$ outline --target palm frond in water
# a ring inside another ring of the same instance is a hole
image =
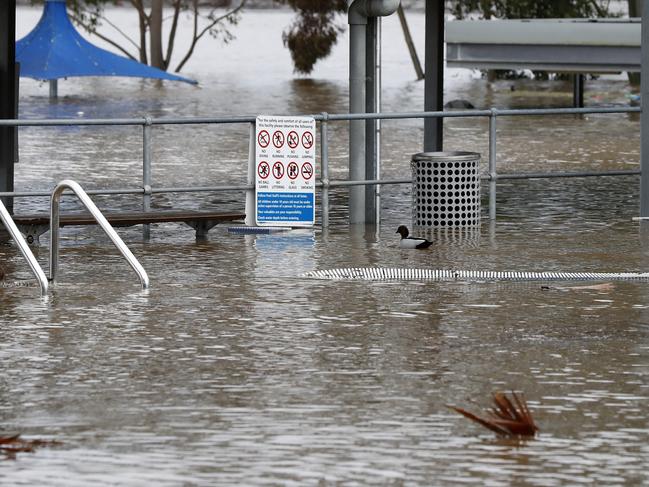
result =
[[[480,424],[486,428],[502,436],[535,436],[539,430],[533,419],[527,404],[523,396],[512,392],[512,400],[503,392],[496,392],[493,396],[493,400],[495,407],[487,411],[487,417],[480,417],[464,409],[449,405],[448,407],[468,418]]]
[[[47,446],[53,446],[61,444],[55,440],[25,439],[21,439],[20,434],[14,433],[11,434],[0,434],[0,453],[4,453],[9,458],[15,458],[15,453],[28,452],[33,452],[36,447]]]

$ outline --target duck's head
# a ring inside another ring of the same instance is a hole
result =
[[[408,229],[405,225],[400,225],[402,226],[399,226],[396,232],[400,234],[402,238],[407,238],[409,234],[409,230]]]

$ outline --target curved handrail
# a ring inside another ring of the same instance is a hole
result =
[[[46,276],[16,225],[1,199],[0,200],[0,218],[18,246],[22,254],[27,261],[34,275],[39,283],[41,291],[41,296],[45,296],[48,289],[48,281]]]
[[[143,289],[149,288],[149,279],[147,273],[135,257],[100,211],[80,185],[74,181],[70,180],[63,180],[54,189],[51,196],[50,221],[50,281],[55,282],[58,271],[59,242],[60,202],[61,195],[65,189],[71,189],[88,210],[127,261],[139,278]]]

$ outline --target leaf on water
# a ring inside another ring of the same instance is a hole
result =
[[[528,406],[522,394],[519,397],[513,390],[511,394],[512,400],[504,392],[497,392],[493,394],[493,400],[495,407],[487,411],[487,417],[480,417],[461,408],[449,405],[448,407],[501,436],[517,436],[534,437],[539,430],[533,419]]]
[[[36,447],[53,446],[60,445],[60,442],[53,440],[29,439],[25,439],[21,438],[19,433],[13,433],[9,434],[0,434],[0,453],[4,453],[7,458],[15,458],[15,453],[28,452],[34,452]]]

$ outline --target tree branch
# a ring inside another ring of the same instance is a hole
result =
[[[170,63],[175,42],[175,38],[177,29],[181,5],[181,0],[174,0],[173,4],[174,12],[171,29],[168,37],[167,50],[166,54],[163,60],[164,64],[165,70],[167,69]]]
[[[604,17],[608,15],[608,12],[601,8],[597,2],[597,0],[590,0],[590,3],[596,11],[598,15],[598,17]]]
[[[136,60],[136,58],[123,47],[116,42],[100,33],[95,29],[90,28],[89,26],[82,22],[80,18],[74,15],[71,15],[70,18],[76,23],[81,26],[87,31],[91,34],[94,35],[108,43],[126,55],[130,59]],[[117,30],[125,36],[127,40],[133,44],[137,49],[138,47],[136,43],[135,43],[118,29]],[[108,20],[109,25],[112,25]]]

